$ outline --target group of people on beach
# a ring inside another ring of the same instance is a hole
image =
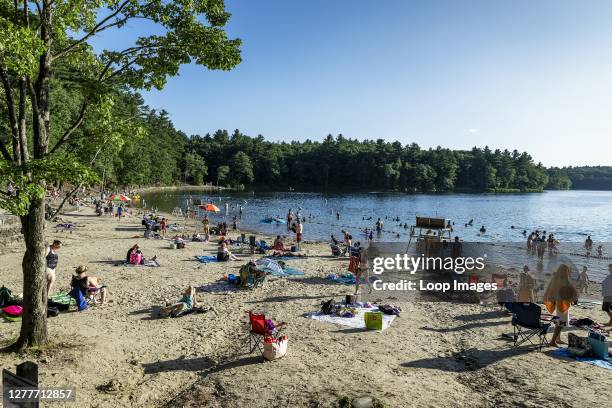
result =
[[[71,279],[71,285],[73,295],[78,290],[83,297],[94,303],[106,303],[107,299],[107,287],[102,282],[101,278],[93,276],[87,274],[88,266],[80,265],[75,268],[75,273]],[[46,296],[47,300],[57,279],[57,268],[59,264],[59,256],[58,252],[62,246],[61,240],[55,240],[47,248],[45,262],[46,260],[47,287]],[[97,298],[99,294],[100,299]]]

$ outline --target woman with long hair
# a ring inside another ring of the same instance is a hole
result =
[[[553,275],[544,294],[544,303],[549,313],[553,313],[559,318],[549,345],[556,347],[559,344],[567,344],[560,339],[562,327],[569,325],[569,310],[571,305],[577,298],[578,294],[576,289],[570,279],[570,275],[571,271],[569,265],[561,264]]]

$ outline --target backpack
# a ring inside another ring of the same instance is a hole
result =
[[[142,253],[141,253],[134,251],[130,254],[130,264],[139,265],[142,263]]]
[[[8,306],[12,299],[11,291],[7,288],[3,286],[1,287],[0,288],[0,307]]]
[[[332,314],[332,313],[334,309],[334,299],[330,299],[330,300],[323,302],[321,308],[322,313],[327,315]]]

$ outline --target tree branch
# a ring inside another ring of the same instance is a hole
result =
[[[52,59],[53,60],[57,59],[74,49],[91,37],[97,33],[102,31],[110,27],[115,26],[126,21],[129,17],[121,19],[109,24],[105,24],[115,17],[120,14],[124,7],[128,5],[131,1],[126,0],[112,13],[104,18],[99,22],[87,33],[82,37],[74,42],[70,45],[57,53]]]
[[[82,123],[85,117],[85,113],[89,107],[89,102],[86,98],[83,102],[81,109],[77,118],[67,130],[63,134],[53,148],[49,152],[49,154],[53,154],[57,149],[63,145],[74,132]]]

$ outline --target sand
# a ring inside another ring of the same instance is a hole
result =
[[[385,332],[362,331],[305,318],[306,314],[319,308],[321,302],[330,298],[342,299],[352,288],[324,280],[328,273],[345,271],[348,260],[330,258],[327,244],[305,243],[308,259],[288,261],[290,265],[302,269],[306,275],[288,278],[269,278],[262,288],[224,293],[198,293],[199,301],[217,311],[171,319],[156,319],[154,311],[166,301],[176,302],[183,287],[211,284],[227,273],[236,273],[245,260],[227,263],[200,264],[193,256],[214,254],[216,247],[211,243],[189,243],[183,250],[169,250],[167,241],[132,238],[142,234],[139,217],[118,220],[108,217],[96,217],[88,207],[79,213],[62,215],[63,221],[78,224],[76,233],[56,233],[49,225],[47,239],[62,239],[56,289],[68,290],[71,273],[78,264],[87,264],[91,275],[100,276],[108,286],[111,303],[49,319],[50,347],[25,354],[0,354],[0,366],[10,368],[28,359],[40,364],[40,382],[46,387],[76,387],[77,403],[65,406],[118,407],[192,406],[206,407],[333,407],[342,396],[353,398],[364,394],[374,396],[390,407],[450,407],[461,406],[488,407],[573,407],[604,406],[612,400],[612,371],[551,356],[552,348],[536,349],[525,347],[514,349],[500,334],[511,332],[510,317],[496,305],[462,304],[400,301],[377,294],[365,299],[397,303],[404,311]],[[266,363],[258,353],[248,354],[246,312],[253,309],[288,323],[289,351],[285,358]],[[21,292],[21,258],[24,246],[20,240],[8,240],[0,254],[0,284]],[[107,261],[124,259],[127,249],[137,241],[147,257],[157,255],[162,265],[159,269],[115,266]],[[0,342],[5,344],[18,335],[19,324],[1,322]],[[606,321],[598,305],[590,309],[572,309],[572,315]]]

